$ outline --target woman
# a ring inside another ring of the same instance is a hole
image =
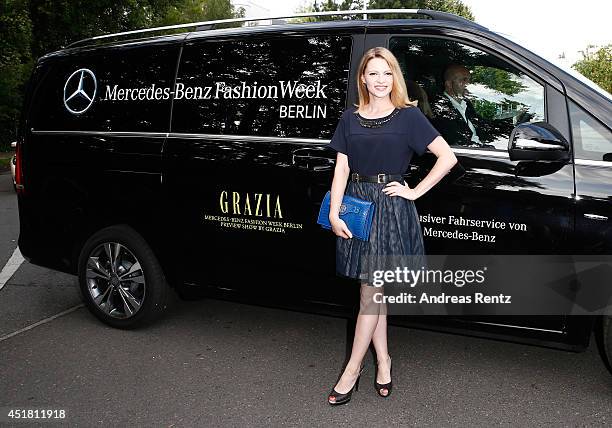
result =
[[[362,370],[362,361],[369,346],[373,342],[377,357],[375,388],[380,397],[388,397],[392,392],[391,359],[388,353],[386,307],[373,301],[372,295],[382,289],[369,285],[367,271],[373,268],[362,265],[364,260],[379,260],[383,256],[424,254],[422,234],[413,200],[423,195],[444,177],[457,161],[449,146],[408,97],[406,86],[397,61],[390,51],[380,46],[367,51],[361,60],[358,72],[359,105],[357,109],[349,108],[343,113],[329,146],[338,151],[332,185],[329,217],[333,232],[337,235],[336,250],[336,269],[339,274],[361,280],[360,304],[351,356],[341,376],[328,397],[328,402],[333,405],[346,403],[350,400],[353,390],[358,388],[358,380]],[[368,242],[353,239],[347,225],[339,217],[339,211],[345,188],[347,194],[377,203]],[[403,182],[402,175],[408,168],[413,153],[422,154],[428,149],[437,157],[437,161],[427,176],[413,189]],[[351,170],[351,181],[346,185]]]

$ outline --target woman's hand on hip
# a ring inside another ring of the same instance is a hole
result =
[[[349,229],[345,222],[341,219],[339,218],[335,218],[337,219],[330,219],[330,222],[332,227],[332,231],[338,236],[347,239],[352,238],[352,234]]]
[[[387,184],[382,190],[386,195],[391,196],[399,196],[409,200],[416,200],[419,196],[415,190],[415,189],[411,188],[406,184],[402,184],[396,181],[394,181]]]

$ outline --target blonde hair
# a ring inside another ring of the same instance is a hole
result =
[[[397,108],[413,107],[417,106],[417,101],[411,101],[408,96],[407,88],[398,62],[392,52],[383,47],[374,47],[365,52],[359,64],[357,76],[357,81],[359,100],[357,107],[361,109],[370,102],[370,98],[369,93],[365,85],[361,80],[365,72],[366,67],[370,60],[374,58],[381,58],[385,60],[391,69],[393,77],[393,86],[390,95],[391,102]]]

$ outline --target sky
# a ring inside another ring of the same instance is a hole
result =
[[[501,33],[548,60],[554,63],[569,66],[583,57],[579,51],[591,44],[599,46],[612,43],[612,1],[600,0],[582,0],[578,1],[558,0],[461,0],[469,6],[478,23],[496,32]],[[306,0],[232,0],[232,4],[246,6],[248,16],[267,16],[294,13],[297,8],[304,4]],[[559,58],[562,54],[566,58]]]

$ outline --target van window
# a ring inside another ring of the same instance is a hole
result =
[[[545,120],[544,87],[516,68],[495,56],[465,44],[446,39],[417,37],[393,37],[390,41],[390,49],[398,59],[406,82],[410,99],[418,100],[420,108],[451,146],[507,150],[508,139],[512,129],[519,123]]]
[[[595,160],[603,160],[612,162],[612,133],[584,110],[572,101],[569,101],[570,118],[572,127],[572,132],[576,159]]]
[[[316,35],[312,36],[271,37],[255,39],[211,40],[197,40],[186,44],[183,52],[176,83],[172,132],[312,138],[330,138],[339,117],[344,109],[347,88],[351,46],[350,36]]]
[[[63,57],[53,62],[37,88],[36,99],[29,114],[31,127],[38,130],[116,131],[168,132],[171,98],[171,90],[179,48],[178,42],[173,44],[153,44],[142,46],[100,49]]]

